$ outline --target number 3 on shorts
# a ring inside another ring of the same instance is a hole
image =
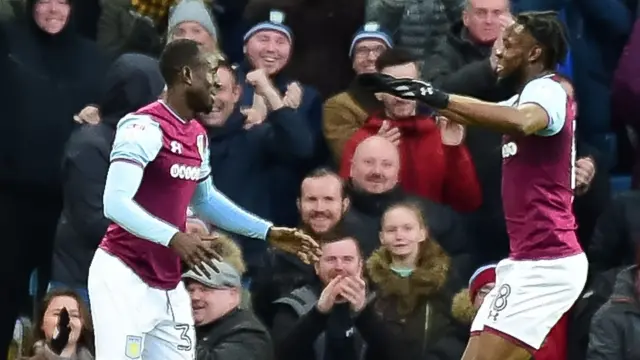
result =
[[[490,309],[489,315],[489,319],[493,319],[493,321],[496,321],[498,317],[500,312],[506,308],[508,304],[508,298],[511,293],[511,288],[509,284],[503,284],[498,290],[496,296],[493,300]]]
[[[190,325],[186,324],[178,324],[174,326],[176,330],[180,331],[180,337],[181,343],[177,345],[177,349],[181,351],[191,351],[193,346],[193,342],[189,335]]]

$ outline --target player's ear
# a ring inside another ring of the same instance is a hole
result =
[[[529,57],[528,61],[531,63],[538,61],[542,55],[542,49],[541,47],[536,45],[530,50]]]
[[[190,67],[186,66],[181,69],[181,76],[183,81],[188,85],[192,85],[193,77],[192,71]]]

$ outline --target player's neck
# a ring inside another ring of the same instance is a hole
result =
[[[178,115],[185,121],[189,121],[195,117],[195,112],[188,107],[184,94],[177,93],[169,89],[165,98],[165,103]]]
[[[521,92],[524,87],[528,83],[533,80],[547,75],[553,72],[547,69],[541,64],[533,64],[526,68],[524,72],[524,76],[517,92]]]

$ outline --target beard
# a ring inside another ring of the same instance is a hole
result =
[[[525,70],[523,66],[519,66],[519,67],[515,69],[510,73],[505,76],[498,79],[498,84],[508,89],[513,92],[518,92],[524,78]]]
[[[213,101],[211,101],[208,94],[203,96],[198,90],[192,89],[188,89],[186,93],[186,98],[187,104],[190,109],[196,113],[200,113],[209,114],[213,109]]]

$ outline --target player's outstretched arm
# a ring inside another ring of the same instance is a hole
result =
[[[121,120],[118,125],[111,155],[111,164],[108,172],[103,199],[105,216],[136,236],[167,246],[173,236],[177,233],[178,229],[151,215],[136,203],[133,199],[141,183],[146,165],[155,159],[162,146],[162,132],[154,121],[144,116],[127,116]]]
[[[538,134],[545,136],[554,135],[562,128],[566,106],[567,95],[561,85],[550,79],[537,79],[527,84],[518,99],[519,106],[515,107],[486,102],[470,97],[448,94],[434,87],[429,83],[418,80],[394,78],[383,74],[368,74],[359,76],[359,81],[365,86],[375,92],[385,92],[402,98],[420,101],[430,106],[451,120],[468,125],[476,125],[488,127],[506,133],[514,133],[527,135]]]
[[[269,231],[273,224],[241,208],[215,188],[210,176],[208,176],[199,183],[197,187],[191,202],[192,207],[196,214],[204,220],[230,232],[253,238],[265,239]]]

